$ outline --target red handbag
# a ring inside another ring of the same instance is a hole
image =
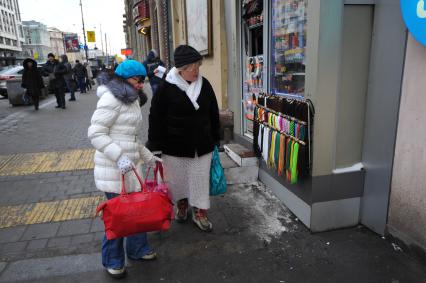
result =
[[[108,240],[125,237],[144,232],[148,232],[166,230],[170,228],[172,217],[173,205],[167,193],[157,190],[147,190],[147,186],[142,181],[138,173],[133,169],[141,187],[141,192],[126,193],[124,178],[122,174],[122,185],[121,194],[117,197],[111,199],[100,204],[95,212],[98,214],[102,211],[102,219],[104,223],[106,236]]]

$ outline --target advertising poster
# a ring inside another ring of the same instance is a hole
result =
[[[64,40],[66,51],[67,52],[79,52],[79,48],[78,35],[76,34],[65,34],[64,36]]]

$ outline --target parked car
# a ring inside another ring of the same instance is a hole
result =
[[[11,80],[18,81],[22,82],[22,75],[24,71],[24,70],[23,66],[12,66],[14,67],[7,68],[1,71],[0,72],[0,95],[6,97],[8,97],[7,88],[7,81]],[[42,91],[42,96],[47,96],[47,88],[49,84],[48,77],[42,77],[45,85],[46,89]],[[38,69],[41,71],[42,66],[38,64]]]

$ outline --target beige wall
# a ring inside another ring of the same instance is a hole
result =
[[[227,74],[228,70],[227,63],[227,51],[225,27],[225,21],[224,4],[223,0],[212,0],[212,33],[213,51],[211,56],[204,57],[201,69],[203,76],[207,78],[213,86],[218,102],[219,108],[223,109],[227,108]],[[186,44],[186,32],[184,12],[184,1],[180,0],[172,1],[173,33],[173,38],[174,48],[181,44]]]
[[[414,243],[426,249],[426,139],[426,111],[426,98],[425,94],[426,84],[424,77],[426,73],[426,47],[421,45],[409,35],[407,43],[406,58],[399,117],[392,181],[388,227],[391,233],[405,241],[409,244]]]

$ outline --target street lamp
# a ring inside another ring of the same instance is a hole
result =
[[[88,52],[87,48],[88,50],[86,39],[86,34],[84,21],[83,12],[82,4],[82,0],[80,0],[81,13],[82,19],[83,32],[84,40],[84,47],[86,59],[87,63],[88,61]]]

